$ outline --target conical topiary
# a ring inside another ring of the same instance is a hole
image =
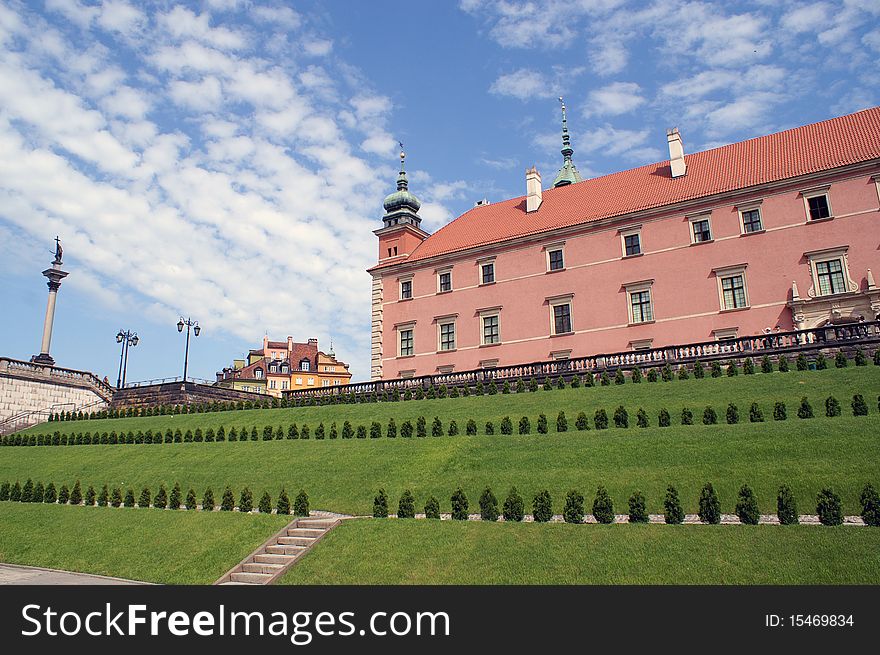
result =
[[[387,494],[384,488],[380,488],[377,494],[374,498],[373,509],[373,518],[387,518],[389,514],[388,507],[388,499]]]
[[[512,487],[509,492],[503,504],[503,516],[505,521],[521,522],[524,517],[524,503],[522,498],[518,492],[516,487]]]
[[[261,497],[259,502],[258,507],[260,513],[268,514],[272,512],[272,506],[270,494],[265,490]]]
[[[735,511],[741,522],[748,525],[757,525],[760,517],[760,513],[756,497],[751,489],[748,485],[744,484],[739,491]]]
[[[253,498],[252,493],[246,485],[242,491],[240,495],[239,504],[238,502],[239,511],[246,513],[251,512],[253,508]]]
[[[482,493],[479,500],[481,520],[493,522],[497,520],[499,516],[497,499],[489,487],[486,487]]]
[[[415,500],[411,491],[407,489],[400,497],[398,505],[397,517],[400,519],[415,518]]]
[[[306,492],[301,489],[295,498],[293,510],[294,515],[299,516],[309,516],[310,512],[309,498]]]
[[[701,522],[711,524],[716,524],[720,523],[721,513],[719,500],[712,484],[707,482],[702,489],[700,494],[698,514]]]
[[[276,506],[276,510],[277,514],[289,515],[291,510],[291,506],[289,497],[285,489],[283,487],[280,493]]]
[[[552,499],[550,493],[546,489],[538,492],[533,499],[533,510],[532,514],[535,522],[549,522],[552,518]]]

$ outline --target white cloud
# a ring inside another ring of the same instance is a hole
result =
[[[218,109],[222,101],[222,92],[221,85],[218,79],[214,77],[206,77],[196,83],[183,80],[175,80],[170,83],[169,90],[170,97],[180,106],[197,111],[212,111]]]
[[[315,57],[320,57],[328,55],[332,51],[333,45],[333,41],[328,39],[312,39],[303,42],[303,50],[307,55]]]
[[[604,35],[591,40],[588,50],[589,61],[594,72],[601,76],[614,75],[624,70],[627,64],[629,55],[627,48],[622,41],[611,39]]]
[[[822,31],[828,24],[828,18],[831,7],[827,4],[823,2],[796,6],[785,14],[780,21],[782,28],[793,33],[814,32]]]
[[[523,100],[552,97],[558,93],[554,84],[547,80],[544,75],[534,70],[523,68],[508,74],[502,75],[494,81],[489,90],[493,94],[513,97]]]
[[[636,82],[616,82],[590,92],[584,110],[585,117],[594,116],[617,115],[629,113],[646,102],[642,95],[641,88]]]

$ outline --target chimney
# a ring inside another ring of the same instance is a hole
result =
[[[268,349],[269,338],[267,334],[263,336],[263,352],[264,356],[268,355],[267,351]]]
[[[287,344],[288,358],[289,360],[293,350],[293,337],[288,335],[287,340]]]
[[[318,344],[318,339],[316,338],[309,338],[308,341],[308,345],[317,348]]]
[[[686,171],[686,164],[684,159],[683,144],[681,136],[677,127],[671,129],[667,129],[667,135],[670,157],[671,177],[676,178],[685,175]]]
[[[526,212],[532,212],[537,210],[540,206],[542,202],[542,198],[541,177],[535,166],[526,171],[526,184],[527,188],[526,207]]]

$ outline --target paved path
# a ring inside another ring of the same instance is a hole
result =
[[[72,572],[0,563],[0,585],[132,585],[149,584],[141,582],[103,576]]]

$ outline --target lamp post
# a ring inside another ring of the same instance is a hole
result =
[[[184,319],[182,316],[177,324],[178,332],[182,332],[184,327],[187,327],[186,337],[185,358],[183,376],[183,383],[185,386],[188,366],[188,353],[190,338],[190,331],[191,327],[195,336],[198,337],[201,329],[197,321],[188,318]]]
[[[137,333],[127,330],[120,330],[116,336],[116,341],[121,344],[120,365],[117,383],[117,390],[124,387],[126,375],[128,351],[130,346],[137,346],[139,339]]]

